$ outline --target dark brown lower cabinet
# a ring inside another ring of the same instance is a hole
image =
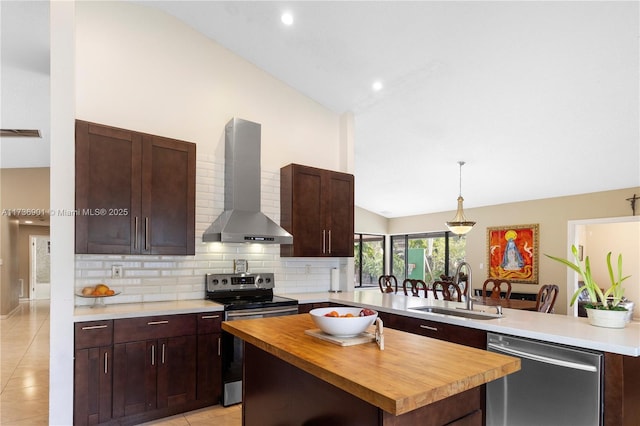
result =
[[[75,340],[74,361],[74,425],[92,425],[106,422],[111,419],[112,393],[113,350],[112,341],[113,321],[103,321],[76,323],[74,327]]]
[[[243,412],[243,425],[248,426],[277,425],[306,425],[310,426],[343,425],[391,425],[396,426],[409,425],[434,426],[438,425],[461,426],[482,426],[481,395],[479,386],[456,395],[398,416],[389,413],[342,390],[248,343],[244,343],[245,366]]]
[[[397,315],[390,315],[388,318],[388,327],[411,333],[451,342],[481,349],[486,349],[486,331],[443,323],[408,317]]]
[[[188,408],[196,399],[197,344],[195,315],[176,315],[172,316],[116,320],[115,327],[113,397],[113,418],[127,417],[143,414],[150,411],[164,410],[168,413],[180,412],[182,408]],[[142,336],[158,338],[138,341]],[[127,336],[132,340],[126,342]]]
[[[222,313],[203,313],[198,315],[197,370],[197,382],[196,397],[198,401],[205,403],[209,405],[219,403],[221,397],[222,391],[221,369],[222,365],[221,358],[222,351],[221,344],[221,331]]]
[[[112,369],[109,363],[113,356],[112,346],[75,350],[74,401],[74,425],[90,425],[102,423],[111,419],[112,377]]]

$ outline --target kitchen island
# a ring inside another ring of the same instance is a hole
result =
[[[223,323],[223,329],[244,340],[245,354],[243,402],[244,425],[299,424],[330,424],[435,425],[453,424],[482,425],[482,386],[486,383],[520,370],[520,359],[385,328],[385,349],[381,350],[372,342],[351,346],[340,346],[305,334],[305,330],[316,328],[308,314],[228,322]]]

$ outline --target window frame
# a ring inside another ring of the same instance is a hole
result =
[[[385,270],[390,274],[404,277],[408,276],[408,257],[409,241],[413,239],[421,239],[440,238],[444,237],[444,251],[444,274],[449,277],[454,271],[450,271],[451,259],[450,240],[453,238],[461,238],[449,231],[436,231],[434,232],[429,232],[389,235],[391,254],[388,260]],[[394,242],[400,240],[404,245],[404,269],[401,274],[394,274],[393,263],[394,265]],[[465,248],[465,255],[466,253],[466,246]]]
[[[360,249],[354,249],[354,257],[357,253],[358,258],[354,260],[354,270],[356,264],[360,266],[357,271],[357,281],[354,285],[354,288],[372,288],[377,286],[377,281],[371,285],[363,285],[362,280],[362,268],[363,264],[362,259],[362,242],[367,240],[362,237],[376,237],[374,239],[379,239],[382,243],[382,261],[381,265],[382,275],[386,269],[387,240],[386,235],[382,234],[366,233],[354,233],[354,246],[359,245]]]

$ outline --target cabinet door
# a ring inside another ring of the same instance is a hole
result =
[[[113,416],[115,418],[141,413],[149,410],[153,410],[157,408],[156,390],[157,340],[150,340],[116,344],[114,346]]]
[[[140,167],[142,142],[139,134],[124,130],[77,120],[76,125],[76,236],[76,253],[113,253],[126,254],[135,253],[139,246],[140,241],[136,239],[135,228],[135,221],[140,215]]]
[[[141,254],[158,254],[191,255],[195,254],[195,170],[196,148],[195,144],[156,136],[144,135],[142,166],[142,216],[140,227],[142,245]]]
[[[163,408],[177,406],[196,400],[196,363],[197,359],[196,344],[197,339],[195,335],[162,339],[158,340],[157,365],[157,408]]]
[[[113,351],[111,346],[75,350],[74,366],[74,425],[91,425],[105,422],[111,419],[112,401],[112,367]]]
[[[486,332],[484,331],[443,323],[395,315],[389,319],[389,327],[411,333],[425,336],[481,349],[486,349]]]
[[[281,168],[281,226],[294,235],[293,245],[281,245],[281,257],[346,257],[353,256],[354,208],[354,180],[352,175],[300,165],[292,164]]]
[[[353,175],[328,171],[326,179],[327,190],[325,192],[326,198],[322,205],[327,206],[326,216],[328,255],[336,257],[354,257],[354,179]]]
[[[212,404],[217,404],[220,400],[222,392],[221,361],[221,333],[198,334],[197,352],[198,350],[197,371],[197,400]]]
[[[197,382],[196,397],[198,401],[206,405],[217,404],[220,400],[222,392],[221,355],[221,327],[223,312],[204,312],[197,314],[197,331],[198,335],[197,350]]]

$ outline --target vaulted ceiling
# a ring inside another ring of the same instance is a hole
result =
[[[510,202],[640,186],[639,53],[639,2],[544,2],[426,1],[288,2],[140,1],[143,6],[162,9],[336,113],[353,112],[355,121],[356,205],[389,218],[455,209],[459,189],[458,160],[467,161],[462,170],[462,190],[466,208]],[[2,167],[35,166],[48,163],[48,82],[48,21],[47,2],[2,2],[2,128],[41,128],[43,140],[17,142],[2,138]],[[279,20],[284,11],[291,13],[294,24],[287,26]],[[371,87],[376,80],[383,86],[376,92]],[[31,154],[35,148],[43,148],[46,154]]]

